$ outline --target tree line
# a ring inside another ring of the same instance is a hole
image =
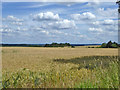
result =
[[[104,48],[116,48],[120,47],[120,45],[119,44],[115,42],[110,41],[107,43],[101,43],[103,44],[99,47]]]
[[[45,44],[44,47],[60,47],[71,46],[69,43],[54,43],[50,44]]]

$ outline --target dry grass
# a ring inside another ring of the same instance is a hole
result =
[[[67,59],[79,57],[86,56],[94,56],[92,55],[97,56],[95,55],[100,56],[98,55],[103,56],[116,56],[118,53],[118,49],[102,48],[86,48],[84,47],[80,48],[82,47],[74,48],[52,48],[36,47],[2,47],[2,70],[9,71],[15,71],[21,68],[27,68],[31,70],[41,70],[45,71],[49,70],[50,66],[53,61],[53,59],[59,59],[57,58]]]
[[[57,63],[51,63],[50,67],[50,71],[46,72],[40,71],[32,71],[28,69],[20,69],[15,72],[5,72],[4,71],[2,80],[3,88],[117,88],[119,87],[118,70],[118,57],[116,56],[91,56],[87,57],[70,59],[62,59],[64,60],[58,59],[54,61]],[[71,63],[76,64],[76,67],[72,67],[71,69]],[[85,62],[87,63],[83,63],[83,60],[87,61]],[[65,63],[70,63],[70,65],[68,64]],[[62,65],[60,64],[61,62],[62,64]],[[103,63],[100,63],[101,62]],[[80,67],[82,68],[79,68]]]
[[[3,76],[2,81],[4,89],[5,88],[13,88],[17,87],[18,88],[37,88],[35,87],[46,88],[100,88],[98,87],[105,88],[117,88],[119,84],[118,79],[118,62],[117,64],[118,56],[117,58],[118,53],[118,49],[104,48],[91,48],[81,47],[71,48],[67,47],[63,48],[53,48],[33,47],[2,47],[2,63],[3,69],[2,67],[3,72]]]

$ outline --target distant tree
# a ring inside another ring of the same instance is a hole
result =
[[[44,47],[49,47],[49,44],[45,44]]]
[[[53,45],[57,45],[57,43],[52,43]]]
[[[115,42],[111,42],[110,40],[107,44],[105,43],[104,42],[101,46],[101,48],[118,48],[119,46],[120,45]]]
[[[67,46],[71,46],[68,42],[67,45]]]
[[[104,43],[100,46],[103,48],[106,48],[106,45],[108,44]]]
[[[61,47],[68,46],[72,46],[68,43],[59,43],[61,44],[55,43],[51,43],[53,44],[45,44],[44,47]]]
[[[75,46],[71,46],[71,48],[75,48]]]
[[[119,47],[115,44],[112,44],[111,47],[113,48],[117,48]]]
[[[118,46],[119,46],[119,44],[115,42],[112,43],[115,44]]]
[[[111,47],[112,43],[111,40],[107,43],[106,47],[109,48],[113,48]]]

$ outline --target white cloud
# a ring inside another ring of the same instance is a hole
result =
[[[10,21],[14,21],[19,22],[23,21],[23,19],[20,19],[11,15],[8,15],[6,19],[6,20]]]
[[[68,7],[70,7],[76,3],[74,2],[58,2],[58,4],[62,4]]]
[[[25,6],[22,8],[36,8],[43,7],[48,5],[50,4],[33,4],[35,5]]]
[[[33,19],[33,21],[46,21],[48,23],[44,24],[41,22],[40,22],[41,24],[41,26],[39,26],[40,28],[45,29],[55,29],[53,30],[60,29],[71,29],[76,28],[76,25],[74,21],[72,20],[64,19],[60,18],[58,14],[55,14],[51,12],[44,12],[46,13],[41,13],[34,15],[32,15]]]
[[[69,20],[65,19],[64,20],[58,21],[52,24],[53,26],[54,27],[60,29],[69,29],[77,27],[76,26],[74,21],[73,20]]]
[[[109,18],[110,19],[114,19],[118,18],[118,13],[117,9],[107,8],[108,9],[100,8],[97,10],[97,13],[99,17],[99,19],[108,19]]]
[[[9,29],[5,28],[7,29],[0,29],[0,32],[6,33],[9,32],[13,32],[13,30]]]
[[[13,30],[16,31],[14,30],[20,31],[27,31],[29,29],[25,28],[17,27],[17,28]]]
[[[118,32],[118,23],[117,25],[118,21],[117,20],[107,19],[103,20],[101,22],[101,20],[93,22],[92,24],[94,25],[92,27],[94,28],[89,28],[89,32],[90,30],[92,34],[93,33],[97,35],[103,35],[104,38],[106,34],[106,36],[107,36],[111,34],[112,34],[112,36],[116,36],[115,35],[117,36],[116,32],[117,34]],[[112,32],[113,33],[111,33],[111,32]]]
[[[16,28],[4,25],[3,25],[1,29],[0,28],[0,32],[4,33],[15,32],[25,31],[29,29],[25,28],[17,27]]]
[[[8,25],[0,25],[0,28],[8,28]]]
[[[7,25],[1,25],[0,28],[0,32],[4,32],[2,33],[6,32],[5,33],[9,32],[13,32],[13,30]]]
[[[118,25],[118,21],[117,20],[108,19],[101,21],[96,21],[91,23],[95,26],[102,25],[103,27],[108,26],[114,25]]]
[[[52,30],[52,33],[58,34],[62,34],[63,32],[56,30]]]
[[[63,31],[55,30],[50,31],[51,34],[55,36],[65,36],[69,35],[70,36],[72,34],[68,33],[67,33]]]
[[[21,29],[24,31],[29,30],[26,28]]]
[[[21,26],[24,24],[21,22],[12,22],[11,24]]]
[[[22,29],[19,27],[17,27],[17,30],[20,31]]]
[[[104,20],[103,23],[105,25],[114,25],[115,24],[114,20],[113,20],[107,19],[109,20]]]
[[[100,2],[87,2],[89,3],[85,6],[90,7],[95,6],[100,4]]]
[[[40,28],[39,27],[35,28],[32,28],[39,31],[43,29]]]
[[[99,21],[95,21],[94,23],[93,21],[93,25],[99,25],[101,23]]]
[[[51,12],[44,12],[46,13],[41,13],[34,15],[33,16],[33,20],[36,21],[51,20],[59,20],[60,19],[58,14],[55,14]]]
[[[104,31],[100,28],[89,28],[89,31],[101,32],[102,32]]]
[[[44,30],[43,30],[40,32],[47,34],[48,36],[49,32]]]
[[[71,17],[75,20],[91,20],[96,18],[96,16],[90,12],[85,12],[81,14],[72,14]]]
[[[51,30],[49,29],[55,30],[68,29],[76,29],[77,28],[75,22],[73,20],[63,19],[64,20],[60,19],[62,20],[48,22],[45,24],[40,24],[42,25],[38,27],[40,28],[36,27],[36,30],[48,29]]]

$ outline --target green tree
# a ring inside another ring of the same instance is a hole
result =
[[[108,44],[104,43],[100,46],[103,48],[106,48],[106,45]]]
[[[112,44],[111,47],[114,48],[118,48],[117,44]]]
[[[113,48],[111,47],[112,43],[111,40],[107,43],[106,47],[109,48]]]

